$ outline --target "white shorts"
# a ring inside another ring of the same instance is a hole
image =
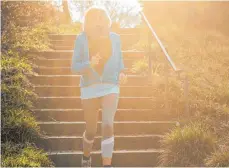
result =
[[[119,91],[119,85],[103,83],[101,84],[95,84],[87,87],[83,87],[80,89],[81,93],[81,99],[86,99],[99,97],[104,96],[111,93],[119,93],[120,89]]]

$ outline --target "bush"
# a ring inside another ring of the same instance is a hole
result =
[[[162,139],[161,143],[164,150],[161,154],[159,158],[161,167],[162,166],[185,166],[183,167],[189,166],[187,167],[196,166],[204,166],[204,160],[210,153],[214,151],[215,147],[216,139],[208,129],[203,125],[199,123],[191,123],[181,128],[177,128],[166,134],[164,138]]]
[[[221,150],[217,151],[210,155],[211,156],[207,158],[205,162],[206,162],[206,166],[213,167],[229,167],[229,149],[227,150]]]
[[[22,145],[10,143],[6,143],[1,145],[3,146],[1,147],[3,152],[2,155],[2,164],[0,164],[4,167],[53,167],[53,166],[52,162],[50,162],[47,156],[48,155],[44,153],[43,150],[38,149],[35,147],[28,144]]]
[[[224,132],[224,134],[222,133],[218,134],[220,135],[219,138],[217,145],[218,146],[217,149],[206,158],[205,163],[206,166],[215,167],[228,167],[229,165],[229,133]],[[227,131],[229,128],[229,122],[228,124]]]
[[[228,86],[229,76],[229,47],[228,32],[225,31],[229,24],[223,21],[228,17],[227,7],[229,3],[197,3],[186,4],[173,4],[175,8],[171,8],[170,4],[163,4],[159,3],[149,7],[156,10],[151,10],[147,16],[160,39],[177,67],[183,69],[187,73],[189,81],[189,91],[188,95],[190,116],[185,115],[183,93],[183,83],[175,79],[173,72],[169,70],[168,95],[165,95],[165,87],[166,81],[162,82],[157,78],[164,78],[164,73],[166,61],[161,62],[165,55],[160,52],[160,48],[154,39],[152,43],[157,45],[152,48],[152,56],[156,58],[153,62],[153,67],[161,66],[157,70],[157,76],[154,75],[152,79],[155,86],[152,90],[155,97],[155,106],[157,110],[165,107],[165,96],[169,102],[169,109],[172,113],[181,114],[179,119],[186,122],[187,127],[195,127],[189,124],[190,121],[197,121],[204,125],[203,130],[209,131],[209,142],[212,136],[216,138],[215,150],[212,150],[213,154],[209,153],[206,146],[199,142],[201,135],[196,134],[199,133],[193,129],[193,136],[196,137],[198,143],[195,145],[185,146],[184,142],[190,142],[182,131],[188,128],[185,127],[175,130],[165,137],[169,141],[165,142],[165,151],[162,156],[161,159],[165,166],[205,166],[204,158],[209,158],[208,165],[226,165],[224,161],[220,161],[227,158],[227,151],[222,150],[220,140],[225,138],[229,131],[229,90]],[[217,27],[205,26],[215,22],[220,22]],[[215,11],[221,8],[224,10],[218,12],[217,16],[210,12]],[[189,12],[183,8],[178,6],[190,6]],[[197,15],[201,18],[198,20],[189,18]],[[200,154],[200,162],[192,158],[195,154],[197,159]],[[169,135],[177,138],[174,144]],[[205,149],[196,153],[201,146]],[[192,151],[194,155],[187,156]],[[145,38],[145,44],[147,44],[147,38]],[[194,16],[189,15],[190,11]],[[210,149],[213,147],[209,144]],[[170,9],[168,10],[160,10],[162,9]],[[168,17],[170,13],[172,17]],[[205,132],[202,133],[207,136]],[[215,20],[212,22],[209,20]],[[179,154],[183,152],[185,154]]]
[[[58,27],[52,26],[54,27],[50,27],[51,34],[52,33],[59,34],[76,34],[80,32],[81,30],[82,32],[82,24],[78,22],[74,23],[68,25],[64,24],[59,24]]]
[[[19,1],[15,2],[11,1],[3,1],[1,4],[2,14],[1,31],[2,49],[2,53],[6,55],[9,50],[13,50],[13,53],[19,53],[21,57],[26,55],[22,54],[32,50],[48,49],[49,42],[47,37],[47,33],[49,30],[49,26],[50,26],[57,22],[57,18],[58,12],[49,2],[34,1]],[[26,14],[25,12],[26,9]]]
[[[21,58],[17,57],[9,57],[3,54],[1,64],[2,64],[1,69],[2,89],[1,94],[2,100],[1,98],[2,106],[2,112],[3,116],[6,112],[7,114],[8,109],[14,108],[22,108],[28,110],[32,108],[32,102],[36,100],[37,96],[33,91],[33,86],[29,81],[26,75],[30,74],[31,76],[33,73],[32,68],[31,66],[26,59]]]
[[[1,4],[2,15],[1,34],[2,49],[1,74],[2,83],[1,96],[1,132],[2,154],[2,166],[13,167],[31,167],[52,166],[52,162],[48,160],[47,154],[42,150],[37,149],[34,144],[35,140],[40,136],[40,130],[32,114],[31,109],[33,108],[33,104],[37,97],[37,96],[34,92],[34,88],[28,79],[28,75],[34,75],[33,68],[34,66],[30,59],[34,58],[29,55],[29,51],[35,51],[47,49],[49,48],[48,36],[47,34],[50,30],[49,25],[54,23],[54,17],[49,17],[55,13],[55,9],[51,6],[49,2],[32,2],[20,1],[16,2],[4,1]]]
[[[35,119],[32,115],[31,112],[21,109],[17,108],[18,109],[14,108],[16,109],[11,109],[7,111],[5,111],[5,115],[3,117],[2,115],[1,130],[2,135],[1,142],[3,143],[10,142],[8,141],[15,143],[26,143],[30,142],[31,143],[35,141],[40,135],[40,130]]]
[[[214,134],[218,136],[218,138],[223,138],[229,134],[229,109],[226,104],[222,105],[221,105],[217,103],[210,103],[206,102],[205,105],[206,105],[205,110],[206,111],[199,116],[199,120],[205,123],[211,130]]]
[[[134,73],[145,75],[147,74],[148,70],[148,63],[146,59],[142,59],[144,60],[140,60],[136,61],[133,63],[131,71]]]

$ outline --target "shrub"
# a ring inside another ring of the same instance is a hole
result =
[[[49,25],[53,23],[52,12],[56,11],[51,7],[49,2],[32,2],[20,1],[16,2],[4,1],[1,4],[2,15],[1,34],[2,50],[1,73],[2,84],[1,95],[1,132],[2,154],[2,166],[13,167],[31,167],[52,166],[52,165],[44,151],[37,149],[34,144],[35,140],[40,136],[40,130],[31,112],[31,108],[33,108],[33,102],[36,100],[37,96],[34,92],[33,86],[28,79],[28,75],[34,75],[33,66],[29,52],[34,51],[48,49],[49,47],[47,32],[49,31]]]
[[[146,75],[148,71],[148,63],[146,59],[142,59],[144,60],[140,60],[136,61],[133,63],[131,71],[134,73]]]
[[[1,148],[2,148],[3,153],[2,154],[2,164],[0,164],[4,167],[53,167],[53,166],[52,162],[50,162],[46,154],[42,150],[28,144],[24,144],[24,145],[10,143],[6,142],[8,143],[3,144]]]
[[[204,159],[209,157],[208,164],[213,166],[222,165],[226,165],[224,161],[220,164],[219,160],[225,158],[226,162],[227,151],[222,150],[220,146],[223,145],[218,141],[224,138],[226,142],[225,136],[229,131],[229,90],[228,86],[229,76],[229,45],[228,34],[224,30],[229,24],[223,21],[229,13],[225,10],[228,6],[228,3],[213,4],[207,3],[192,3],[191,11],[203,19],[196,29],[195,19],[187,19],[190,17],[178,4],[174,4],[173,10],[169,4],[159,4],[155,6],[155,10],[159,6],[164,9],[168,8],[172,9],[166,12],[163,10],[157,10],[155,16],[151,10],[152,15],[148,16],[153,27],[169,54],[176,65],[187,72],[189,79],[189,93],[188,93],[190,116],[188,117],[185,115],[181,116],[182,121],[186,121],[187,127],[194,127],[189,124],[189,121],[198,121],[204,125],[204,129],[209,133],[209,137],[214,136],[217,140],[215,146],[216,150],[212,150],[213,154],[207,150],[208,147],[199,142],[201,135],[195,134],[198,132],[193,129],[193,136],[198,137],[196,146],[191,143],[190,148],[183,143],[190,140],[184,139],[185,135],[182,131],[188,128],[179,128],[170,133],[169,136],[178,135],[183,138],[177,138],[177,145],[174,145],[172,140],[165,142],[165,151],[162,156],[161,159],[165,166],[205,166]],[[158,70],[157,77],[152,79],[156,87],[152,89],[156,100],[155,107],[160,108],[164,108],[164,104],[159,102],[164,102],[163,98],[167,96],[169,102],[169,106],[172,113],[179,112],[179,114],[184,113],[182,94],[184,84],[169,75],[169,82],[168,95],[165,95],[165,87],[158,78],[164,78],[163,70],[165,70],[162,65]],[[164,54],[159,52],[160,47],[153,47],[154,55],[158,58],[153,61],[153,66],[158,64],[163,65],[168,61],[159,62],[159,57],[164,58]],[[216,28],[207,26],[210,17],[215,21],[211,23],[219,22],[223,23]],[[222,7],[226,8],[219,12],[217,17],[212,17],[211,11],[220,9]],[[198,148],[203,149],[200,147],[207,148],[199,151],[200,158],[199,162],[192,158],[195,154],[198,159]],[[175,22],[167,15],[174,10]],[[186,154],[193,152],[189,158]],[[206,8],[209,13],[204,13]],[[169,71],[169,74],[173,75],[172,71]],[[207,136],[204,130],[202,134]],[[209,149],[213,148],[209,144]],[[153,44],[157,43],[154,39]],[[168,134],[165,138],[169,139]],[[177,146],[177,148],[171,146]],[[184,154],[179,154],[183,152]]]
[[[1,64],[1,69],[2,89],[1,94],[2,110],[3,116],[6,112],[7,114],[7,109],[16,108],[21,108],[26,109],[28,110],[32,108],[32,103],[35,99],[36,101],[37,96],[33,91],[33,86],[29,81],[26,75],[30,74],[32,75],[33,74],[31,65],[29,65],[27,60],[22,58],[16,57],[9,57],[3,54]]]
[[[215,152],[208,157],[205,162],[206,166],[213,167],[229,167],[229,149],[227,150],[220,150]]]
[[[57,25],[59,26],[54,26],[50,27],[50,31],[51,33],[60,34],[76,34],[82,30],[82,24],[78,22],[70,24],[69,25],[63,24],[61,24]]]
[[[177,128],[166,134],[164,138],[162,139],[161,143],[164,150],[161,154],[159,158],[161,167],[162,166],[204,166],[204,160],[210,153],[214,151],[215,147],[216,139],[212,134],[203,124],[197,123],[191,123],[181,128]]]
[[[199,116],[199,120],[202,120],[211,130],[214,134],[218,136],[218,138],[224,138],[228,133],[229,135],[229,109],[227,105],[226,104],[222,105],[218,103],[213,103],[205,102],[206,107],[204,108],[205,112],[203,113]]]
[[[32,115],[31,112],[21,109],[17,108],[14,109],[6,110],[5,115],[2,116],[1,129],[2,135],[1,142],[4,143],[8,142],[8,141],[16,143],[24,143],[33,142],[38,138],[40,134],[40,130],[35,119]]]
[[[6,54],[9,50],[13,50],[14,53],[19,53],[21,57],[26,55],[22,54],[32,50],[48,49],[49,42],[47,37],[47,33],[45,33],[49,31],[49,26],[54,25],[52,24],[58,21],[57,17],[58,11],[48,2],[34,1],[19,1],[15,2],[9,1],[3,1],[1,4],[2,14],[1,31],[2,49],[2,53]],[[26,9],[26,14],[25,12]]]
[[[206,166],[215,167],[228,167],[229,165],[229,131],[228,133],[224,132],[224,134],[222,133],[218,134],[220,135],[219,138],[217,145],[218,146],[216,150],[208,156],[205,160],[205,164]],[[227,131],[229,128],[229,124],[228,122]]]

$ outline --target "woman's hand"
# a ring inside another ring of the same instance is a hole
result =
[[[92,56],[91,60],[91,64],[93,68],[94,66],[99,64],[99,59],[100,61],[101,57],[98,53],[94,56]]]
[[[121,84],[125,84],[127,81],[127,75],[125,75],[122,71],[119,75],[119,79]]]

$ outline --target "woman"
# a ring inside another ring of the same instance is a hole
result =
[[[106,10],[99,7],[92,7],[85,13],[83,31],[76,37],[73,56],[72,59],[72,72],[75,72],[81,75],[80,81],[81,99],[82,105],[84,112],[84,118],[86,125],[86,129],[83,134],[83,146],[82,167],[91,167],[91,152],[97,129],[97,121],[99,108],[101,107],[102,111],[102,123],[101,127],[102,133],[101,145],[103,165],[105,167],[111,167],[113,148],[114,150],[114,144],[113,123],[118,104],[119,92],[119,82],[125,83],[126,79],[126,75],[123,73],[124,67],[121,49],[120,36],[117,34],[110,31],[111,24],[111,20]]]

